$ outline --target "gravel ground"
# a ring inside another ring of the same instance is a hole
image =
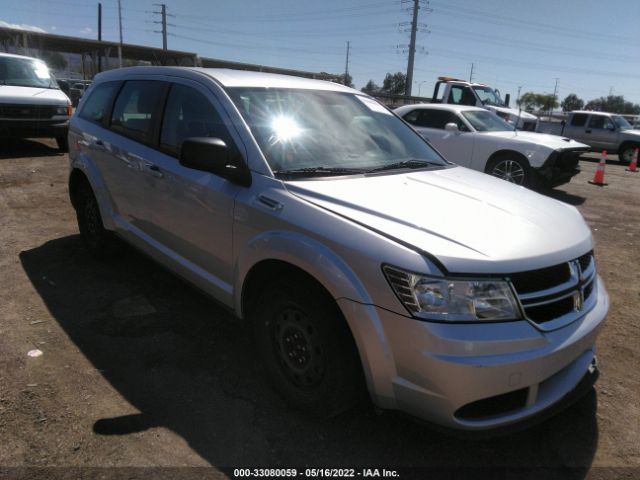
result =
[[[640,257],[640,174],[629,173],[611,157],[606,169],[607,188],[588,185],[595,169],[597,155],[586,155],[581,162],[583,172],[570,183],[548,194],[578,207],[594,231],[598,268],[611,294],[611,311],[598,342],[601,378],[593,391],[562,414],[524,432],[481,441],[455,438],[431,430],[397,413],[378,414],[368,403],[329,421],[302,415],[285,407],[268,385],[248,332],[212,301],[138,253],[126,250],[117,261],[99,262],[88,256],[81,244],[66,186],[67,156],[57,152],[52,142],[23,141],[2,146],[0,171],[0,478],[234,478],[233,467],[430,467],[420,471],[405,470],[403,477],[479,478],[483,472],[494,478],[640,478],[639,363]],[[36,348],[44,354],[33,359],[26,353]]]

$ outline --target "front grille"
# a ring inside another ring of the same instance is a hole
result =
[[[41,119],[50,118],[54,116],[56,112],[57,106],[53,105],[32,105],[0,104],[0,118],[23,119]]]
[[[565,263],[542,269],[529,271],[513,274],[510,278],[517,292],[523,294],[548,289],[554,286],[565,282],[569,280],[570,276],[569,264]]]
[[[596,276],[593,252],[588,253],[568,262],[541,269],[518,273],[511,275],[510,279],[522,305],[526,318],[545,329],[559,328],[577,319],[591,309],[595,303],[595,280]]]

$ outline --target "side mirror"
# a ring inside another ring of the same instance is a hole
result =
[[[505,96],[505,98],[504,102],[506,107],[509,107],[510,101],[510,95],[508,92]]]
[[[247,167],[239,155],[232,156],[229,148],[224,141],[218,138],[202,137],[192,137],[184,140],[182,144],[180,156],[180,164],[188,168],[201,171],[209,172],[226,179],[233,183],[247,187],[251,185],[251,175]]]
[[[608,130],[612,131],[616,131],[617,130],[616,126],[612,126],[614,125],[610,126],[609,126]]]
[[[460,131],[456,123],[450,122],[445,125],[445,131],[452,133],[459,134],[460,134]]]

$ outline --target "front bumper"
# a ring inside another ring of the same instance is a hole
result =
[[[577,149],[557,150],[552,153],[541,167],[536,170],[542,186],[552,188],[569,182],[573,176],[577,175],[580,171],[579,162],[580,155],[589,151],[589,149]]]
[[[598,277],[596,306],[572,324],[551,332],[542,332],[526,321],[479,324],[451,324],[423,322],[372,306],[363,305],[343,299],[338,301],[350,325],[360,352],[373,401],[381,408],[396,409],[444,427],[475,431],[494,429],[527,421],[559,403],[580,383],[594,361],[596,337],[608,310],[609,300],[602,282]]]
[[[66,136],[69,128],[69,117],[61,117],[63,118],[41,120],[25,119],[0,119],[0,137],[5,138],[42,138]]]

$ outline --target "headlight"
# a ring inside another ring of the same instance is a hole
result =
[[[68,115],[68,110],[69,110],[67,106],[58,106],[56,109],[56,114],[59,115]]]
[[[383,270],[392,288],[402,303],[414,316],[430,320],[452,322],[465,322],[498,321],[514,320],[522,318],[519,307],[509,283],[499,279],[461,279],[426,276],[404,271],[390,266],[384,266]]]

